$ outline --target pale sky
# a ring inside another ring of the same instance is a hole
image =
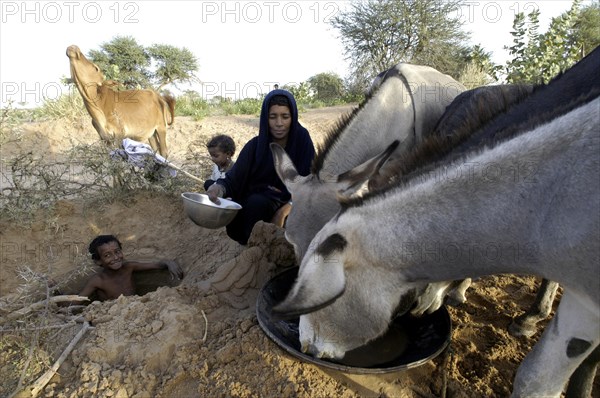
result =
[[[0,0],[0,106],[4,106],[10,98],[16,103],[25,102],[27,107],[41,106],[45,98],[55,98],[67,89],[60,84],[60,79],[69,75],[69,63],[64,51],[70,44],[77,44],[85,54],[118,36],[133,36],[140,45],[165,44],[187,48],[198,58],[199,70],[197,74],[205,85],[192,87],[205,98],[218,95],[235,99],[256,96],[270,90],[275,82],[281,86],[305,81],[316,73],[333,72],[344,78],[348,73],[348,64],[344,57],[341,40],[327,21],[347,6],[349,1],[308,0],[304,1],[271,0],[261,1],[169,1],[165,0],[109,1],[10,1]],[[535,7],[541,10],[540,32],[546,31],[550,19],[569,9],[573,1],[551,0],[521,1],[499,1],[475,0],[466,2],[466,6],[457,11],[466,22],[465,29],[472,32],[472,44],[480,44],[493,54],[494,62],[503,64],[507,54],[502,47],[511,43],[510,31],[515,13],[521,11],[528,13]]]

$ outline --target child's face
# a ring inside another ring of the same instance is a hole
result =
[[[230,156],[227,154],[221,151],[221,149],[217,147],[213,147],[208,149],[211,159],[218,167],[223,168],[227,166],[229,162]]]
[[[117,270],[121,268],[123,264],[123,254],[119,245],[116,241],[112,241],[97,247],[97,252],[100,260],[95,260],[96,264],[101,266],[106,269]]]

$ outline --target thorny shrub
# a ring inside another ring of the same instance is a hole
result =
[[[0,216],[11,221],[27,222],[37,210],[51,208],[53,204],[60,200],[82,198],[112,202],[116,200],[125,200],[133,193],[140,190],[144,191],[177,195],[183,192],[197,189],[197,183],[182,176],[172,177],[166,166],[159,164],[151,156],[140,165],[135,165],[109,151],[103,142],[75,146],[67,152],[64,158],[52,159],[29,152],[15,155],[4,159],[0,177],[2,182],[2,193],[0,197]],[[192,174],[199,169],[199,173],[205,173],[207,159],[199,159],[190,156],[190,164],[181,165]]]

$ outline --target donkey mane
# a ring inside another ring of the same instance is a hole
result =
[[[375,188],[388,186],[403,177],[422,168],[433,165],[440,161],[459,145],[467,140],[477,131],[488,123],[495,117],[503,113],[529,95],[534,87],[530,85],[502,85],[500,86],[486,86],[467,91],[459,95],[447,109],[436,125],[434,132],[419,145],[391,160],[385,168],[381,170],[374,184]]]
[[[550,83],[537,85],[533,88],[526,86],[497,86],[496,90],[486,92],[484,87],[463,93],[457,97],[449,107],[438,123],[435,132],[420,144],[388,165],[380,171],[382,179],[376,181],[383,181],[361,197],[341,198],[340,202],[342,206],[342,212],[349,207],[360,206],[367,200],[381,195],[400,186],[404,186],[426,173],[467,157],[471,154],[479,152],[485,147],[493,148],[503,142],[526,132],[537,126],[552,120],[600,96],[600,79],[595,75],[600,61],[600,50],[595,50],[578,64],[583,71],[567,71],[556,76]],[[591,81],[578,78],[578,73],[592,72]],[[565,103],[560,103],[559,95],[567,96]],[[496,101],[488,102],[495,97]]]
[[[350,112],[339,117],[335,124],[326,134],[322,143],[318,144],[316,154],[311,165],[311,173],[317,175],[322,169],[326,159],[329,154],[330,150],[339,139],[345,129],[362,109],[369,101],[372,98],[379,88],[371,92],[366,95],[364,100]]]
[[[341,116],[335,124],[334,127],[327,132],[323,141],[317,147],[316,155],[313,160],[311,167],[311,173],[317,175],[322,169],[331,149],[340,138],[346,128],[364,107],[378,92],[382,87],[385,81],[392,78],[399,78],[406,84],[405,78],[399,72],[396,66],[379,74],[375,79],[379,79],[376,89],[372,87],[363,100],[351,112]]]
[[[434,169],[448,165],[458,160],[465,159],[471,154],[480,152],[484,148],[493,148],[504,142],[523,134],[539,126],[555,119],[591,101],[600,96],[600,87],[594,87],[591,91],[571,100],[567,103],[559,105],[545,112],[535,113],[527,120],[520,123],[506,124],[504,129],[491,131],[488,135],[484,134],[490,131],[489,126],[496,127],[496,122],[500,116],[494,119],[490,123],[475,131],[464,133],[463,138],[459,137],[451,140],[459,142],[453,148],[452,144],[438,156],[438,161],[434,160],[429,163],[425,163],[421,168],[415,167],[409,169],[407,175],[396,175],[390,183],[390,188],[400,185],[405,185],[426,173]],[[435,142],[430,145],[435,146]],[[442,137],[434,137],[440,139]]]

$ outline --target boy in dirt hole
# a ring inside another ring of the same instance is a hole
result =
[[[123,256],[121,243],[114,235],[99,235],[89,244],[89,251],[95,263],[103,268],[100,272],[91,278],[79,294],[81,296],[90,297],[95,293],[101,301],[116,299],[121,295],[128,296],[136,294],[133,276],[133,272],[160,269],[168,269],[172,276],[181,279],[183,276],[183,272],[179,265],[173,261],[165,260],[154,262],[144,262],[126,261]]]

